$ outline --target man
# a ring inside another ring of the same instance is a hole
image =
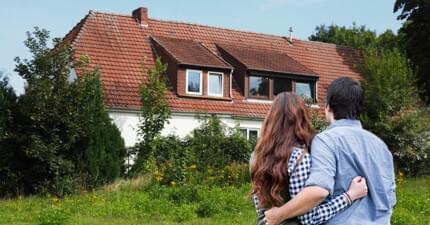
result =
[[[359,120],[360,108],[363,92],[358,82],[346,77],[337,79],[330,84],[327,92],[325,112],[330,125],[327,130],[319,134],[313,139],[311,147],[312,166],[310,176],[306,183],[306,187],[295,197],[281,207],[273,208],[265,213],[268,225],[276,225],[287,219],[302,215],[325,200],[330,200],[332,196],[336,196],[348,189],[351,179],[357,176],[361,176],[367,178],[368,190],[368,196],[356,201],[347,209],[339,213],[329,221],[326,225],[389,225],[393,207],[396,203],[393,158],[385,143],[373,134],[363,129]]]

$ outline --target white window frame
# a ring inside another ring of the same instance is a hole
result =
[[[208,96],[212,96],[223,97],[224,89],[224,73],[220,72],[215,72],[209,71],[208,74],[207,78],[208,82],[207,89]],[[212,75],[221,76],[221,93],[211,93],[210,90],[210,76]]]
[[[246,130],[246,139],[249,140],[250,140],[250,131],[257,131],[257,138],[261,137],[260,136],[260,129],[256,128],[248,128],[243,127],[239,128],[242,130]]]
[[[186,94],[201,95],[202,95],[203,76],[203,72],[200,70],[191,70],[187,69],[186,72],[186,79],[185,88]],[[189,72],[198,72],[200,75],[200,83],[199,92],[196,92],[188,91],[188,78]]]

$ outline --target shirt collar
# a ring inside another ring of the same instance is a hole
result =
[[[340,126],[352,126],[362,128],[362,125],[360,121],[359,120],[347,119],[339,119],[341,120],[336,120],[332,123],[330,125],[328,128],[329,129]]]

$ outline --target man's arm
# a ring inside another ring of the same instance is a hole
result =
[[[306,213],[321,203],[330,193],[325,189],[317,186],[310,186],[305,188],[297,195],[281,207],[279,208],[273,208],[265,213],[267,220],[270,221],[270,224],[278,224],[287,219],[295,217],[302,215]]]

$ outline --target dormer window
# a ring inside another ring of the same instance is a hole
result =
[[[301,96],[306,99],[314,100],[315,98],[315,87],[314,83],[310,82],[304,82],[296,81],[295,84],[295,93],[299,96]]]
[[[187,70],[186,73],[186,92],[187,94],[191,94],[202,95],[202,71],[196,70]]]
[[[300,96],[313,102],[316,102],[316,80],[306,80],[300,79],[296,76],[283,75],[288,77],[287,78],[275,76],[268,74],[262,75],[253,73],[255,74],[248,76],[248,98],[253,99],[273,100],[279,93],[284,92],[292,92],[299,96]]]
[[[207,88],[208,86],[208,91],[207,91],[209,96],[223,96],[223,78],[224,74],[223,73],[215,72],[208,72],[208,83]]]

